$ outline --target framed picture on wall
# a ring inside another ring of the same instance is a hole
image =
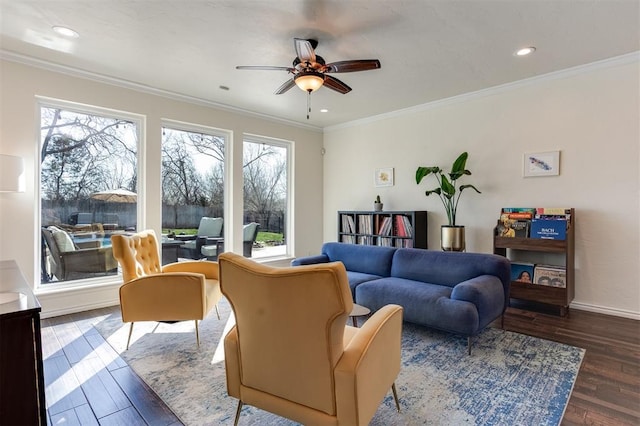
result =
[[[525,153],[523,157],[523,176],[526,177],[549,176],[554,176],[559,175],[560,169],[560,151],[548,151],[546,152],[539,152]]]
[[[376,187],[394,186],[394,168],[379,168],[375,170],[374,179],[374,183]]]

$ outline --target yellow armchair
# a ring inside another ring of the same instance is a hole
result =
[[[218,266],[217,262],[201,261],[191,261],[174,263],[162,266],[159,259],[158,243],[154,231],[146,230],[129,236],[118,234],[111,236],[113,254],[121,266],[124,284],[120,287],[120,304],[123,322],[131,322],[127,345],[128,350],[134,323],[138,321],[176,321],[195,320],[196,340],[199,347],[198,320],[204,319],[214,306],[219,317],[217,304],[221,297],[220,286],[218,280]]]
[[[218,260],[222,293],[229,300],[237,322],[224,339],[227,390],[229,395],[239,399],[235,420],[237,426],[243,404],[252,405],[303,424],[324,425],[367,425],[391,387],[398,411],[399,405],[394,382],[400,370],[401,352],[402,308],[396,305],[388,305],[379,310],[366,321],[362,328],[348,327],[347,322],[353,303],[345,268],[340,262],[293,267],[277,268],[262,265],[234,253],[222,253]]]

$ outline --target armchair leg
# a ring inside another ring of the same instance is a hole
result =
[[[195,329],[196,335],[197,345],[198,349],[200,347],[199,332],[198,324],[198,320],[195,320]]]
[[[128,350],[130,343],[130,341],[132,334],[134,323],[135,322],[131,322],[128,338],[126,348],[126,350]]]
[[[237,408],[234,424],[234,426],[237,426],[238,424],[239,419],[242,407],[243,407],[243,403],[240,399]]]
[[[400,412],[400,407],[396,389],[395,382],[392,385],[392,391],[396,407],[397,411]]]
[[[468,355],[471,355],[471,347],[472,343],[471,340],[471,336],[468,336]]]

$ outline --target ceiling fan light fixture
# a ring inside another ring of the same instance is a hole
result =
[[[324,83],[324,75],[320,73],[313,71],[308,71],[306,72],[302,72],[294,77],[294,81],[297,86],[302,90],[309,93],[315,91],[321,87]]]

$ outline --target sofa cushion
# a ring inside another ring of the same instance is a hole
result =
[[[352,292],[352,296],[355,301],[355,290],[358,285],[365,282],[377,279],[382,278],[381,276],[364,273],[359,272],[347,271],[348,280]]]
[[[374,311],[389,303],[396,303],[404,307],[404,321],[424,325],[446,331],[470,335],[477,334],[479,323],[478,311],[473,303],[461,300],[452,300],[450,296],[452,292],[451,287],[399,278],[382,278],[377,280],[365,282],[356,287],[356,303],[363,305]]]
[[[58,248],[58,252],[69,252],[77,250],[72,239],[68,233],[56,227],[51,226],[49,229],[52,233],[53,238]]]
[[[507,287],[510,282],[510,263],[505,257],[483,253],[451,252],[442,252],[433,250],[411,249],[398,249],[394,255],[390,276],[443,285],[452,287],[463,281],[485,274],[497,276]]]
[[[202,217],[199,226],[197,233],[198,236],[214,237],[218,237],[221,235],[223,223],[223,218],[218,217],[214,218],[208,217]]]
[[[359,272],[373,275],[386,276],[390,276],[392,258],[397,249],[390,247],[385,247],[349,244],[345,243],[330,242],[324,244],[321,252],[329,257],[330,261],[341,261],[345,266],[348,271]]]

